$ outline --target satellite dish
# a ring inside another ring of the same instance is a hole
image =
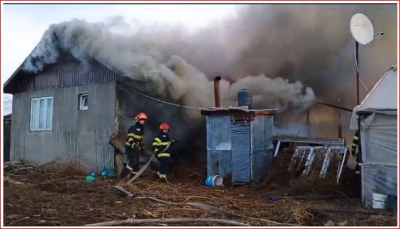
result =
[[[351,18],[350,25],[351,32],[355,40],[359,43],[365,45],[372,41],[374,38],[374,33],[373,26],[370,20],[364,15],[360,13],[357,13]]]

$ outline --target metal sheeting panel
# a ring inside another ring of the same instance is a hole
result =
[[[219,174],[225,178],[223,179],[232,179],[232,155],[231,151],[218,151],[219,170]]]
[[[386,195],[391,194],[397,196],[397,165],[393,165],[375,164],[371,163],[369,164],[362,164],[362,196],[364,204],[369,205],[367,206],[372,206],[373,193],[381,194]]]
[[[252,175],[251,173],[252,180],[257,182],[262,181],[270,168],[272,164],[273,156],[272,130],[273,122],[273,116],[257,116],[251,124],[251,151],[252,171]]]
[[[232,150],[232,175],[233,183],[247,183],[251,182],[251,166],[250,145],[250,133],[251,129],[250,128],[250,124],[246,122],[236,122],[231,124]]]
[[[207,153],[207,176],[211,176],[218,175],[225,177],[230,174],[232,174],[231,159],[231,151],[221,150],[209,150]]]
[[[210,176],[219,175],[219,166],[218,155],[218,151],[216,150],[208,150],[207,153],[207,174],[208,178]]]
[[[126,81],[128,78],[119,75],[105,66],[95,61],[91,62],[90,66],[85,66],[79,62],[73,59],[71,60],[63,60],[47,67],[46,67],[44,71],[34,75],[23,75],[23,73],[12,81],[12,86],[10,83],[10,89],[12,93],[17,93],[27,91],[35,91],[68,87],[94,84],[118,81]]]
[[[231,145],[231,141],[230,120],[230,116],[207,116],[207,150],[231,150],[232,146]]]

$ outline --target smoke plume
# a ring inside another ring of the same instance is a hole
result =
[[[117,18],[111,22],[91,23],[81,20],[74,20],[52,25],[44,34],[40,42],[24,64],[24,70],[36,73],[43,70],[45,66],[57,62],[64,53],[70,54],[87,66],[93,60],[105,65],[110,69],[122,75],[130,78],[138,82],[146,82],[144,91],[154,95],[166,97],[183,105],[199,107],[208,107],[213,106],[213,82],[204,73],[189,63],[182,57],[178,55],[168,55],[167,44],[176,45],[179,39],[173,39],[165,35],[165,30],[147,30],[136,33],[129,32],[129,25]],[[315,98],[313,89],[304,87],[299,81],[292,83],[281,78],[271,79],[262,74],[257,76],[249,76],[238,80],[232,84],[225,80],[221,81],[221,90],[225,105],[236,105],[237,92],[243,88],[248,88],[254,95],[254,106],[260,108],[278,108],[280,112],[290,108],[298,110],[304,109],[311,105]],[[199,117],[199,112],[187,110],[187,114],[193,117]],[[122,27],[127,32],[123,33],[118,30]]]
[[[318,99],[330,103],[336,104],[340,98],[340,105],[351,108],[356,105],[356,90],[354,48],[355,44],[350,31],[349,25],[351,17],[356,13],[362,13],[369,17],[374,27],[375,33],[384,32],[384,38],[373,42],[366,46],[360,45],[360,76],[367,86],[368,90],[361,85],[360,91],[362,99],[389,67],[397,61],[397,6],[393,4],[267,4],[263,5],[254,5],[238,8],[236,15],[220,23],[216,23],[195,34],[189,34],[181,29],[168,36],[161,33],[165,39],[158,43],[159,49],[168,54],[176,54],[181,56],[208,75],[212,75],[218,72],[225,74],[226,78],[235,81],[246,76],[264,74],[271,78],[281,77],[292,82],[300,81],[305,85],[313,89]]]
[[[24,63],[24,70],[34,73],[42,71],[46,66],[57,62],[65,53],[73,56],[87,66],[93,61],[97,61],[112,70],[137,82],[137,89],[149,95],[166,98],[170,101],[189,106],[200,107],[210,107],[214,105],[212,78],[216,75],[224,76],[221,82],[221,92],[224,106],[237,106],[237,92],[244,87],[251,90],[255,108],[278,108],[279,112],[290,111],[301,111],[312,106],[316,98],[336,105],[340,99],[340,106],[351,108],[356,105],[354,43],[349,27],[351,16],[356,13],[362,13],[369,17],[374,25],[375,33],[384,32],[385,37],[366,46],[360,46],[360,75],[369,90],[390,66],[397,61],[397,4],[267,4],[261,5],[239,6],[235,15],[195,32],[190,32],[183,27],[172,25],[168,27],[155,26],[144,28],[139,28],[119,17],[103,22],[91,23],[81,20],[74,20],[52,25],[48,29],[35,49]],[[179,109],[165,114],[160,121],[172,122],[174,127],[178,127],[178,138],[197,145],[190,147],[187,143],[182,148],[182,152],[197,150],[204,151],[204,136],[204,125],[196,121],[187,126],[174,116]],[[311,132],[320,137],[333,137],[337,128],[336,112],[318,107],[311,114]],[[308,131],[304,125],[305,117],[287,112],[276,117],[279,122],[276,128],[278,134],[285,133],[302,134]],[[200,114],[199,110],[183,109],[184,117],[198,118]],[[158,117],[157,109],[166,109],[161,105],[153,104],[150,110],[155,112]],[[360,91],[362,99],[369,91],[361,85]],[[144,110],[148,103],[144,101],[137,107]],[[349,137],[352,133],[344,131],[344,136]],[[189,140],[192,136],[196,141]]]
[[[138,28],[119,17],[100,23],[88,23],[81,20],[77,20],[51,25],[34,51],[24,64],[25,70],[33,72],[41,71],[47,64],[55,63],[64,52],[69,53],[87,65],[93,59],[124,75],[141,82],[148,82],[146,90],[179,102],[185,105],[206,107],[213,106],[211,78],[217,74],[222,74],[227,81],[236,83],[223,82],[224,87],[222,91],[225,104],[235,104],[235,94],[239,88],[246,86],[254,94],[256,107],[271,108],[300,110],[310,106],[315,98],[314,91],[318,98],[335,104],[340,98],[342,106],[353,107],[355,103],[354,56],[354,43],[349,30],[349,20],[354,13],[364,13],[370,18],[377,33],[381,31],[385,33],[384,39],[360,47],[360,75],[369,90],[388,67],[396,61],[397,51],[397,10],[395,4],[272,4],[262,5],[239,6],[235,15],[193,33],[180,26]],[[369,92],[361,86],[362,98]]]

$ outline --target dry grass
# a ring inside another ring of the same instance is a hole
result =
[[[204,186],[205,176],[205,170],[203,166],[197,167],[193,165],[188,168],[177,168],[169,177],[169,184],[156,183],[157,177],[141,177],[131,185],[124,187],[136,196],[147,197],[153,197],[176,204],[162,203],[148,199],[140,199],[121,197],[119,192],[113,187],[118,181],[99,178],[92,184],[85,182],[85,174],[79,165],[72,163],[65,164],[55,163],[49,163],[9,175],[4,187],[4,192],[5,225],[33,226],[38,225],[75,226],[112,220],[125,219],[131,217],[138,219],[157,218],[201,218],[232,219],[256,226],[273,226],[272,220],[283,224],[322,225],[328,220],[333,219],[348,220],[350,225],[395,225],[394,216],[375,217],[374,222],[366,221],[365,215],[349,215],[338,213],[323,214],[319,211],[314,211],[309,209],[332,209],[344,207],[354,208],[354,204],[345,198],[339,203],[335,200],[331,201],[299,200],[290,195],[301,195],[293,188],[300,189],[300,183],[294,184],[282,182],[278,185],[273,185],[269,183],[236,187],[214,188]],[[208,204],[231,214],[229,215],[207,211],[188,205],[189,202]],[[323,182],[319,186],[311,180],[307,180],[308,184],[302,184],[309,187],[314,186],[312,190],[317,193],[328,188],[323,188]],[[217,226],[214,224],[194,224],[198,226]],[[271,201],[269,197],[276,197],[277,201]],[[279,180],[270,178],[272,182]]]

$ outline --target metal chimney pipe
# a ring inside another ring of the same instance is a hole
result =
[[[217,107],[221,107],[221,103],[220,90],[220,84],[221,76],[216,76],[214,79],[214,86],[215,102],[215,106]]]

